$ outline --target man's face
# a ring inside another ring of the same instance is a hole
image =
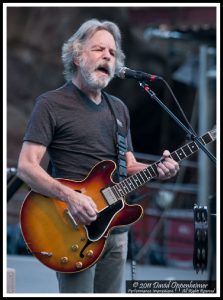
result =
[[[87,40],[83,46],[83,52],[81,56],[80,65],[80,72],[83,78],[89,87],[96,89],[101,89],[107,86],[110,81],[114,76],[116,59],[116,48],[115,41],[112,35],[108,31],[104,30],[100,30],[95,33],[89,40]]]

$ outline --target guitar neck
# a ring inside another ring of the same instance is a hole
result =
[[[148,182],[152,179],[158,177],[159,175],[157,168],[157,165],[163,160],[160,160],[150,165],[146,168],[127,178],[112,187],[113,192],[119,197],[121,197],[125,196],[138,188]],[[169,155],[177,162],[179,162],[186,158],[190,156],[199,150],[199,147],[196,142],[192,141],[173,152]],[[215,140],[216,138],[216,131],[215,129],[213,130],[208,132],[199,138],[200,142],[204,145],[208,144]]]

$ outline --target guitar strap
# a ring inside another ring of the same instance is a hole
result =
[[[110,95],[103,91],[103,95],[106,100],[111,111],[115,119],[116,125],[116,144],[118,160],[118,170],[119,182],[127,177],[127,170],[125,153],[127,152],[127,133],[122,126],[121,122],[118,118],[118,112],[116,106],[114,105],[114,101]]]

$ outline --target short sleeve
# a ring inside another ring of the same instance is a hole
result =
[[[47,98],[41,96],[37,98],[33,109],[29,120],[27,126],[23,141],[28,141],[42,144],[46,146],[47,147],[51,142],[54,134],[56,123],[56,122],[53,110]]]

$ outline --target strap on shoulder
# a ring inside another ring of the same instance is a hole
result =
[[[123,180],[127,177],[127,173],[126,158],[125,154],[127,151],[127,134],[122,126],[122,124],[118,118],[118,114],[116,106],[114,105],[114,101],[111,96],[105,92],[103,92],[104,97],[106,100],[108,104],[115,119],[116,125],[116,144],[118,160],[118,168],[119,180]]]

